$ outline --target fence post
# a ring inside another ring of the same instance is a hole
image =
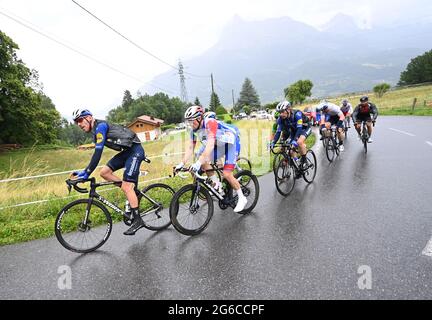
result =
[[[412,111],[413,113],[417,102],[417,98],[414,98],[413,104],[412,107]]]

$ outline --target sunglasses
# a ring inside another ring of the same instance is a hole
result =
[[[76,125],[77,124],[81,124],[84,120],[84,117],[82,117],[75,120]]]

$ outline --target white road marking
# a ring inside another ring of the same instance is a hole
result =
[[[426,141],[426,145],[427,144],[432,147],[432,142]]]
[[[390,130],[400,133],[413,137],[415,137],[415,135],[404,131],[398,130],[393,128],[389,128]]]
[[[422,252],[422,256],[423,255],[427,256],[432,257],[432,238],[431,238]]]

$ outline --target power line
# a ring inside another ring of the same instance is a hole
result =
[[[72,0],[73,4],[74,3],[94,18],[103,24],[121,37],[142,51],[161,62],[162,63],[178,71],[180,69],[176,67],[160,58],[154,54],[147,50],[142,47],[118,31],[91,12],[76,1]],[[208,76],[198,75],[189,72],[183,71],[184,74],[188,74],[192,76],[197,77],[208,78]]]
[[[82,56],[111,70],[121,74],[138,82],[143,84],[149,85],[155,88],[167,93],[176,95],[178,94],[170,90],[164,89],[155,85],[154,85],[149,82],[145,82],[138,78],[134,76],[128,74],[114,67],[96,59],[87,54],[80,51],[67,44],[66,44],[43,32],[36,29],[1,11],[0,10],[0,14],[28,29],[56,43]],[[15,16],[31,25],[35,26],[35,25],[18,16],[14,14]]]

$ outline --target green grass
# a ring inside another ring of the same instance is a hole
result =
[[[49,202],[0,210],[0,245],[5,245],[54,236],[54,222],[59,211],[68,203],[74,200],[87,197],[72,190],[71,198],[61,199],[69,196],[65,184],[68,174],[58,176],[52,176],[43,178],[4,183],[0,183],[0,207],[5,207],[21,203],[49,199]],[[1,170],[0,179],[37,175],[39,174],[73,170],[86,167],[93,153],[93,150],[81,151],[73,149],[45,150],[32,149],[0,154],[0,166]],[[267,145],[271,131],[272,121],[247,120],[236,122],[241,132],[242,155],[250,159],[252,163],[254,173],[259,176],[271,172],[272,160]],[[143,144],[147,157],[184,152],[187,136],[187,132],[180,132],[173,135],[166,136],[160,140]],[[181,161],[182,155],[166,156],[153,159],[151,164],[143,164],[141,170],[149,170],[149,175],[140,178],[140,187],[147,185],[146,181],[166,177],[172,173],[172,167]],[[120,189],[111,190],[100,194],[112,202],[119,204],[120,208],[124,206],[125,197]],[[167,183],[176,190],[190,181],[177,178],[172,178],[156,182]],[[117,152],[106,149],[103,154],[100,164],[104,164]],[[308,146],[314,145],[316,136],[312,135],[308,140]],[[108,208],[112,214],[114,221],[120,221],[121,217]],[[97,169],[93,175],[100,180]]]

